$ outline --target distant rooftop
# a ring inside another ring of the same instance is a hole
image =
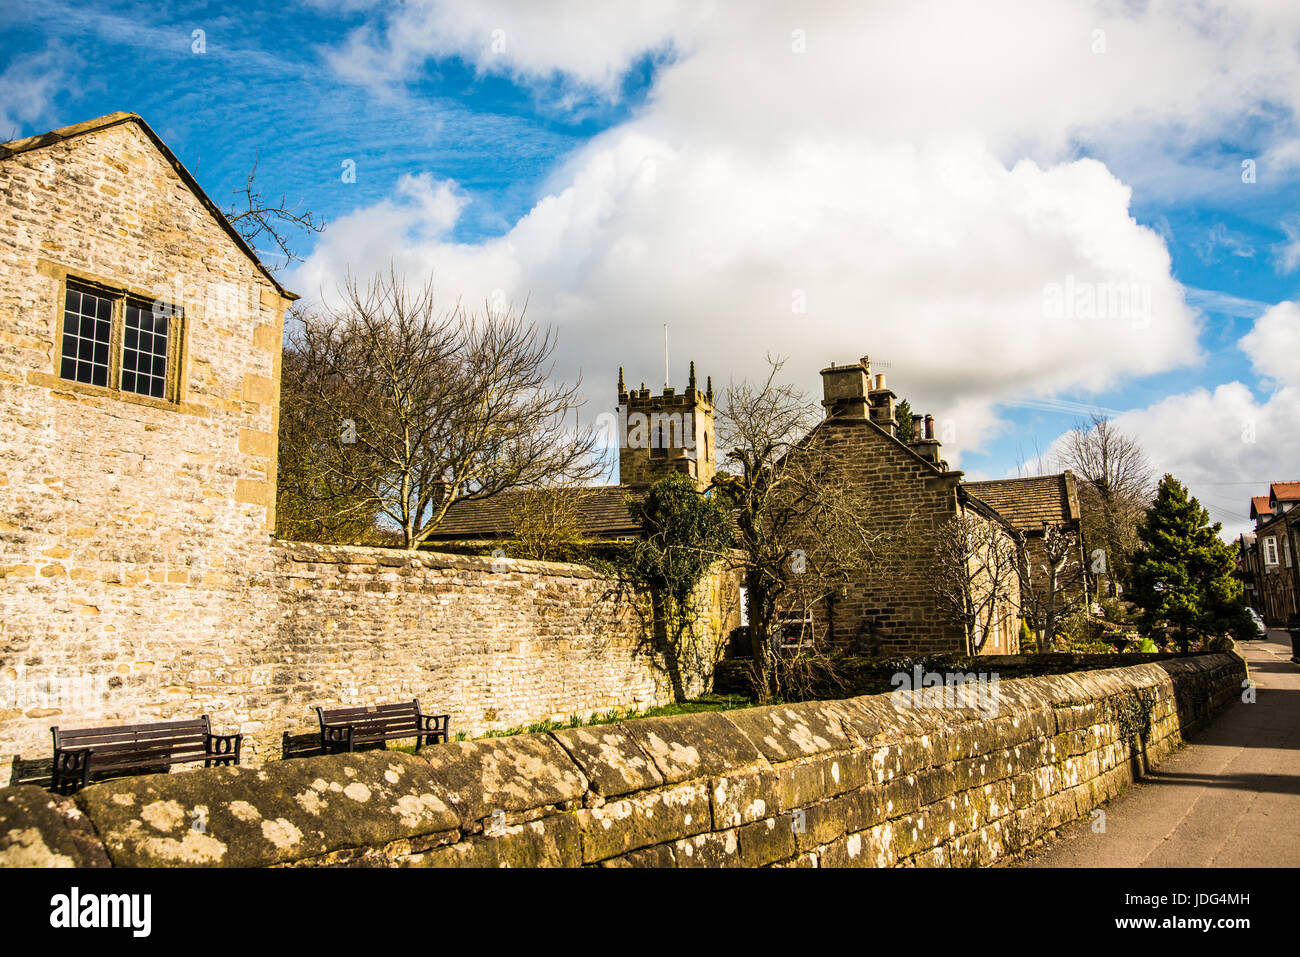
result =
[[[1066,472],[1059,474],[977,482],[964,482],[962,487],[998,512],[1013,527],[1021,531],[1040,531],[1045,522],[1055,525],[1068,524],[1080,518],[1076,493],[1072,494],[1073,474]]]
[[[514,537],[511,517],[529,490],[510,489],[486,499],[460,501],[453,504],[442,522],[431,536],[431,541],[469,540],[482,539],[494,540]],[[582,534],[591,538],[607,540],[618,536],[636,534],[638,527],[627,510],[624,496],[629,495],[637,499],[644,498],[648,490],[645,486],[637,487],[610,485],[574,489]]]

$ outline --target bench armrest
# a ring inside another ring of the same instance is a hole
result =
[[[350,724],[328,724],[321,722],[321,745],[325,751],[339,750],[351,751],[354,726]]]
[[[69,793],[89,783],[90,767],[94,749],[89,747],[74,747],[70,748],[55,748],[52,766],[52,789],[61,793]]]
[[[421,731],[428,736],[430,743],[445,742],[449,739],[449,729],[450,715],[445,713],[440,715],[420,715]]]
[[[239,733],[230,735],[220,735],[209,733],[206,737],[205,747],[211,759],[233,760],[235,764],[239,763],[243,734]]]

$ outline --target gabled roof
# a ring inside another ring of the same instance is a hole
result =
[[[223,212],[208,196],[195,179],[162,140],[138,114],[120,111],[49,132],[0,144],[0,162],[20,154],[54,145],[83,135],[126,123],[135,123],[154,144],[192,192],[208,210],[236,244],[274,286],[284,299],[296,300],[300,296],[285,289],[261,261],[254,251],[227,219]]]
[[[868,417],[848,416],[829,416],[822,419],[798,442],[799,447],[811,441],[812,436],[824,428],[865,427],[891,442],[894,448],[903,452],[912,460],[925,466],[936,476],[959,478],[964,474],[960,471],[948,469],[918,453],[913,447],[879,425]]]
[[[1300,481],[1289,481],[1271,483],[1269,501],[1270,505],[1278,501],[1285,502],[1300,501]]]
[[[990,521],[994,521],[1006,528],[1013,535],[1021,530],[1011,523],[1005,516],[982,499],[971,493],[966,485],[957,485],[958,497],[969,507]]]
[[[527,493],[525,489],[510,489],[485,499],[463,500],[453,503],[442,521],[429,540],[505,539],[514,537],[511,516]],[[639,530],[627,509],[624,495],[639,499],[646,495],[648,487],[611,485],[574,489],[581,530],[585,536],[601,539],[634,534]]]
[[[1251,500],[1250,515],[1251,520],[1272,515],[1273,511],[1269,496],[1252,496]]]
[[[1044,523],[1055,525],[1067,525],[1079,520],[1079,507],[1070,472],[1051,475],[963,483],[962,488],[997,511],[1012,527],[1024,532],[1041,531]]]

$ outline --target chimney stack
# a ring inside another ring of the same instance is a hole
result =
[[[941,443],[934,436],[934,416],[927,414],[923,416],[913,415],[913,429],[916,437],[909,445],[916,453],[937,466],[946,470],[946,463],[941,459],[940,454]]]
[[[858,363],[844,366],[833,365],[820,371],[823,379],[824,398],[822,404],[826,410],[826,418],[842,418],[863,419],[867,418],[868,396],[871,380],[869,358],[864,356]]]
[[[869,392],[869,400],[871,419],[878,426],[888,432],[890,436],[906,441],[906,436],[897,436],[897,430],[895,402],[897,397],[895,393],[887,387],[885,373],[875,375],[875,388]]]

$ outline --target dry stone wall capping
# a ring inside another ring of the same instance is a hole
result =
[[[998,712],[929,707],[897,709],[888,695],[629,721],[617,724],[433,746],[417,754],[373,752],[140,777],[96,784],[67,800],[27,787],[0,789],[0,865],[425,866],[986,866],[1022,852],[1112,797],[1239,697],[1247,672],[1236,654],[1213,654],[1111,669],[1001,682]]]

